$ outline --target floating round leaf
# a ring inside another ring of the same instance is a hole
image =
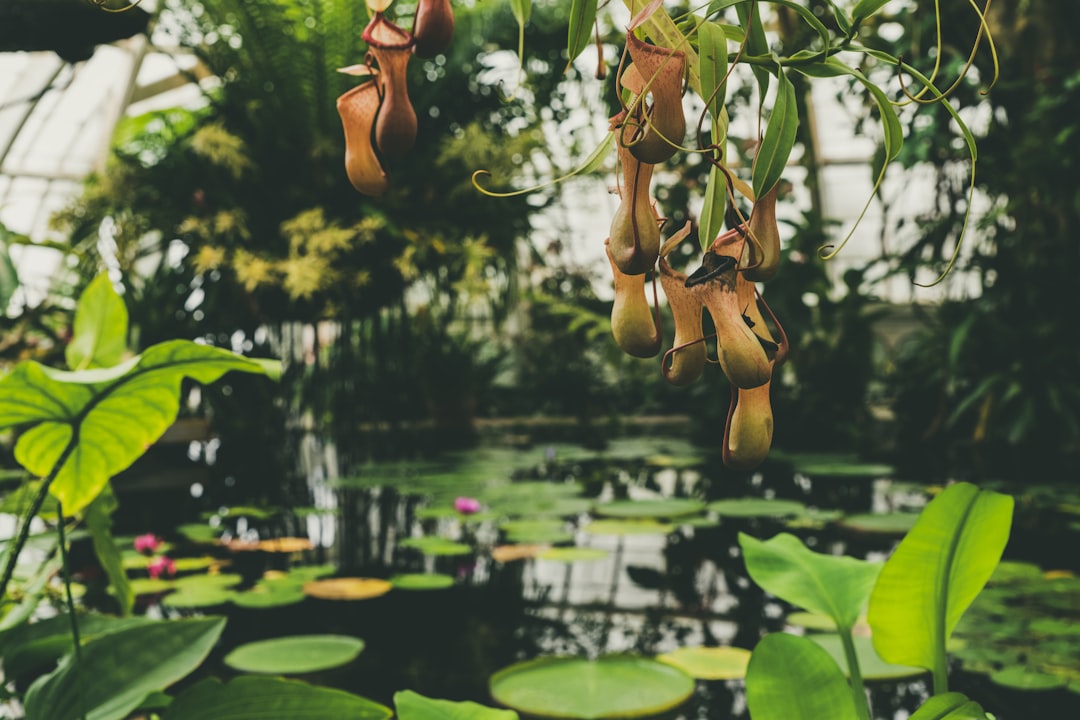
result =
[[[193,575],[177,579],[174,584],[178,590],[213,588],[222,589],[238,585],[244,581],[241,575],[229,573],[213,573],[211,574],[205,574]]]
[[[590,523],[584,528],[586,532],[596,535],[632,535],[667,534],[673,531],[674,525],[646,519],[644,520],[597,520]]]
[[[133,592],[136,596],[150,595],[168,592],[175,588],[175,581],[159,578],[136,578],[129,580],[129,584]]]
[[[703,501],[683,498],[668,498],[649,500],[624,500],[601,504],[595,507],[595,512],[603,516],[621,518],[675,518],[696,514],[702,512],[706,505]]]
[[[822,461],[805,460],[794,465],[795,471],[808,476],[812,479],[831,478],[855,479],[859,478],[874,479],[889,477],[895,474],[895,468],[891,465],[872,463],[846,462],[826,459]]]
[[[297,583],[286,580],[270,580],[258,583],[248,591],[235,594],[232,601],[235,605],[246,608],[259,609],[278,607],[299,603],[306,597],[302,587]]]
[[[495,562],[504,563],[533,558],[551,546],[544,544],[512,544],[498,546],[492,549],[491,553],[491,557]]]
[[[735,647],[687,647],[657,656],[659,661],[672,665],[682,670],[692,677],[703,680],[727,680],[744,678],[751,655],[751,651]]]
[[[874,513],[859,514],[848,516],[839,521],[840,526],[850,530],[863,533],[887,535],[903,535],[910,531],[920,516],[916,513],[899,512],[901,513],[872,514]]]
[[[336,567],[331,564],[325,564],[321,565],[297,567],[290,569],[287,576],[291,580],[302,583],[330,575],[336,572]]]
[[[668,711],[680,705],[694,692],[694,680],[681,670],[654,660],[631,656],[608,656],[593,660],[566,657],[538,659],[513,665],[494,674],[490,681],[491,696],[498,702],[526,714],[543,718],[578,718],[582,719],[646,717]]]
[[[608,551],[599,548],[577,547],[558,547],[545,550],[537,555],[539,559],[563,562],[573,562],[598,560],[607,558],[609,555]]]
[[[922,668],[891,664],[881,659],[874,648],[871,639],[865,636],[855,636],[853,640],[859,664],[864,680],[891,680],[918,676],[928,672]],[[808,636],[830,654],[840,667],[847,675],[847,664],[840,635],[815,633]]]
[[[357,638],[339,635],[302,635],[265,640],[249,643],[236,648],[224,658],[225,665],[241,672],[265,674],[304,674],[341,666],[353,661],[364,648],[364,642]]]
[[[552,544],[562,542],[568,542],[573,540],[573,533],[567,530],[566,523],[560,520],[515,520],[502,523],[499,528],[506,533],[507,539],[514,543],[533,544]]]
[[[1028,691],[1040,691],[1053,690],[1065,687],[1068,683],[1067,679],[1054,675],[1031,671],[1021,667],[1010,667],[990,675],[990,680],[996,684],[1012,689]]]
[[[399,543],[399,547],[416,549],[426,555],[439,556],[450,556],[467,555],[472,552],[472,547],[466,544],[454,542],[441,537],[417,537],[403,540]]]
[[[1000,562],[993,572],[988,582],[991,585],[1000,585],[1022,583],[1042,578],[1042,570],[1037,564],[1026,562],[1005,560]]]
[[[708,504],[707,509],[725,517],[751,518],[797,516],[802,515],[806,510],[805,506],[799,501],[771,499],[742,498],[716,501]]]
[[[390,581],[394,588],[405,590],[435,590],[448,588],[454,585],[454,578],[448,575],[433,573],[412,573],[393,576]]]
[[[390,582],[379,579],[348,577],[311,581],[303,585],[303,590],[306,595],[320,599],[333,600],[362,600],[378,597],[385,594],[391,590],[393,586]]]
[[[177,527],[176,532],[191,542],[202,544],[211,544],[216,542],[221,535],[221,531],[206,524],[196,523],[191,524],[184,524]]]
[[[183,557],[175,559],[175,567],[177,572],[194,572],[208,569],[216,565],[220,565],[222,561],[212,557],[205,556],[203,557]]]
[[[214,607],[227,604],[232,601],[236,593],[232,591],[219,586],[205,586],[203,587],[194,587],[180,588],[175,592],[165,596],[162,602],[167,606],[180,609],[198,609]]]

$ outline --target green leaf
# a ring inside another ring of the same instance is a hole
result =
[[[951,692],[931,697],[911,716],[909,720],[985,720],[986,716],[981,706],[960,693]]]
[[[785,601],[814,612],[829,616],[841,630],[850,630],[858,619],[881,569],[881,564],[848,557],[827,555],[811,551],[794,535],[782,533],[767,541],[761,541],[740,532],[739,540],[750,577],[762,588]]]
[[[745,36],[747,31],[745,52],[752,56],[767,56],[769,52],[769,46],[762,22],[759,2],[743,2],[736,5],[736,11]],[[771,75],[765,68],[752,64],[751,69],[757,81],[759,89],[759,103],[766,96],[770,81]]]
[[[752,655],[746,677],[747,704],[753,720],[857,720],[849,686],[843,672],[827,652],[811,640],[782,633],[768,635],[759,642]]]
[[[0,223],[0,317],[5,316],[7,308],[14,294],[21,285],[16,269],[8,251],[6,239],[10,232]]]
[[[396,589],[420,591],[437,590],[445,589],[453,586],[456,582],[452,576],[438,573],[408,573],[391,576],[390,581]]]
[[[239,646],[225,656],[224,663],[235,670],[248,673],[275,674],[304,674],[341,666],[353,661],[364,648],[364,642],[358,638],[340,635],[299,635],[252,642]]]
[[[685,647],[658,656],[657,660],[679,668],[695,679],[708,680],[724,680],[741,679],[745,677],[751,653],[743,648],[726,647]]]
[[[111,532],[112,521],[111,515],[119,506],[110,486],[107,481],[103,490],[86,509],[85,520],[93,545],[95,553],[109,580],[112,591],[120,606],[121,615],[129,615],[134,604],[135,595],[126,574],[121,553],[115,542]]]
[[[714,22],[703,22],[698,29],[699,57],[699,70],[701,81],[702,100],[706,102],[710,113],[714,120],[719,118],[724,107],[726,93],[724,87],[728,70],[728,61],[727,38],[722,26]]]
[[[101,273],[89,284],[80,297],[74,321],[73,336],[65,351],[68,367],[73,370],[80,370],[113,366],[120,362],[127,348],[128,312],[123,300],[115,291],[107,274]]]
[[[755,156],[752,173],[753,187],[756,197],[761,197],[772,189],[779,181],[786,167],[787,161],[793,148],[799,121],[794,85],[789,81],[784,71],[779,69],[776,101],[760,146]]]
[[[21,363],[8,375],[0,379],[0,428],[36,423],[20,437],[15,449],[16,460],[37,476],[47,476],[63,459],[50,490],[69,515],[81,511],[101,492],[109,478],[130,466],[165,430],[178,414],[180,382],[187,377],[202,383],[214,382],[230,370],[267,374],[273,366],[217,348],[180,340],[154,345],[141,355],[112,368],[68,372],[53,370],[32,361]]]
[[[989,675],[991,682],[1001,686],[1020,691],[1042,691],[1058,689],[1066,686],[1069,682],[1066,678],[1055,675],[1034,671],[1024,667],[1010,667]]]
[[[751,518],[797,516],[806,513],[806,507],[801,502],[789,500],[750,498],[739,498],[715,501],[708,504],[707,509],[724,517]]]
[[[928,668],[935,673],[935,690],[945,678],[946,642],[960,618],[990,577],[1001,556],[1009,536],[1013,506],[1012,497],[980,489],[968,483],[958,483],[948,488],[926,506],[915,525],[885,564],[870,598],[868,619],[873,631],[874,644],[881,657],[889,662]]]
[[[299,681],[257,676],[240,676],[225,685],[215,678],[206,679],[178,695],[164,712],[163,720],[252,720],[270,718],[286,718],[293,720],[385,720],[393,715],[389,708],[362,697],[334,689],[313,686]]]
[[[889,663],[882,659],[875,650],[870,637],[860,635],[852,637],[852,644],[862,679],[866,681],[908,679],[926,675],[926,670],[922,668]],[[833,633],[814,633],[808,637],[826,650],[846,674],[850,677],[843,639],[840,635]]]
[[[523,25],[527,23],[531,14],[531,9],[532,5],[531,0],[510,0],[511,11],[515,19],[519,25]]]
[[[891,0],[860,0],[852,11],[852,21],[853,25],[857,25],[867,18],[871,16]]]
[[[438,556],[456,556],[467,555],[473,552],[473,548],[468,544],[456,542],[439,537],[415,537],[403,540],[399,543],[399,547],[416,549],[425,555]]]
[[[699,243],[702,251],[706,252],[713,242],[719,235],[723,226],[727,203],[727,181],[724,175],[716,166],[712,166],[709,172],[699,226]]]
[[[490,679],[490,695],[498,702],[529,716],[575,718],[586,720],[598,718],[631,718],[657,715],[681,705],[694,692],[694,680],[677,668],[650,659],[626,655],[611,655],[592,660],[573,657],[546,657],[517,664],[496,672]]]
[[[399,720],[518,720],[518,714],[511,710],[495,709],[469,701],[459,702],[428,698],[409,690],[396,692],[393,699]]]
[[[597,0],[571,0],[568,34],[568,42],[567,47],[568,53],[567,70],[589,43],[597,11]]]
[[[0,634],[0,655],[6,680],[12,680],[50,669],[57,660],[72,651],[71,623],[68,615],[60,615],[42,621],[18,625]],[[94,613],[79,616],[78,621],[82,643],[88,643],[99,637],[135,626],[148,624],[154,621],[141,617],[118,618]]]
[[[620,500],[596,505],[594,509],[595,513],[602,516],[621,518],[673,518],[698,514],[706,508],[706,502],[698,500],[685,498],[665,498],[646,500]]]
[[[66,656],[54,672],[39,679],[28,690],[25,703],[26,716],[39,720],[70,720],[81,716],[85,709],[85,720],[121,720],[150,693],[167,687],[190,673],[204,660],[223,630],[225,618],[210,618],[161,622],[138,626],[107,635],[83,648],[81,664],[76,662],[73,655]]]

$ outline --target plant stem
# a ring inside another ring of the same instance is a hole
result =
[[[65,520],[62,509],[58,502],[58,521],[57,526],[62,567],[63,581],[65,586],[67,607],[71,626],[74,654],[77,662],[81,663],[81,647],[79,630],[71,587],[71,576],[66,545],[65,528],[64,530]]]
[[[50,487],[71,454],[78,445],[78,426],[73,426],[72,436],[48,475],[44,479],[36,497],[20,528],[16,538],[10,550],[0,583],[0,602],[4,598],[16,567],[18,558],[30,535],[31,521],[39,512],[47,496]]]
[[[839,628],[839,632],[842,642],[849,673],[852,692],[857,715],[860,720],[871,720],[867,697],[853,641],[852,628]]]

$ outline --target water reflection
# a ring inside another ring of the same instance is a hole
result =
[[[314,608],[293,632],[340,632],[364,638],[369,646],[343,684],[358,692],[386,702],[397,689],[410,688],[432,696],[488,702],[487,678],[498,669],[519,661],[545,655],[597,656],[623,652],[654,655],[681,647],[729,645],[751,649],[764,634],[782,630],[791,607],[767,595],[748,579],[737,542],[740,531],[762,538],[791,531],[819,551],[879,559],[888,552],[903,530],[845,527],[826,521],[839,515],[919,509],[927,495],[868,476],[807,476],[789,462],[771,463],[759,474],[732,473],[683,442],[635,440],[615,444],[602,454],[573,447],[488,448],[468,454],[374,464],[358,462],[311,438],[305,446],[308,475],[318,511],[305,519],[312,536],[347,575],[385,578],[401,573],[443,573],[457,579],[454,588],[429,592],[398,591],[364,603],[305,602]],[[703,514],[660,519],[660,528],[620,528],[616,519],[609,527],[579,506],[571,513],[559,498],[587,499],[595,505],[622,499],[688,498],[705,502],[741,498],[797,501],[812,509],[792,518],[744,508],[732,515]],[[742,681],[699,682],[694,696],[673,718],[747,718]],[[574,563],[534,556],[524,549],[518,559],[493,560],[512,538],[503,521],[508,517],[547,517],[547,523],[512,529],[539,543],[604,551],[605,555]],[[876,717],[887,718],[916,706],[927,693],[924,681],[874,684],[872,693]],[[427,553],[401,543],[422,536],[467,544],[468,554]],[[470,517],[451,511],[454,497],[479,497],[493,510]],[[561,490],[555,498],[545,488]]]

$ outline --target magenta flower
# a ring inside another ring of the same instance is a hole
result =
[[[147,566],[147,571],[150,578],[157,579],[163,575],[174,576],[176,573],[176,563],[170,558],[164,556],[160,556],[152,559]]]
[[[152,533],[140,535],[135,537],[133,542],[134,548],[137,552],[150,554],[156,551],[164,542]]]
[[[465,497],[457,497],[454,502],[454,508],[459,513],[468,515],[476,513],[481,509],[481,505],[479,501],[473,498]]]

